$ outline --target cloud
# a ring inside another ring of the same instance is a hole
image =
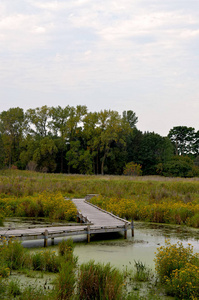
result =
[[[70,95],[71,99],[76,102],[81,101],[102,109],[109,105],[118,110],[129,109],[129,105],[135,106],[141,114],[148,106],[157,108],[162,116],[161,102],[172,104],[173,98],[177,99],[177,103],[191,99],[195,110],[195,99],[197,99],[197,84],[199,73],[199,56],[198,52],[199,42],[199,13],[195,1],[188,2],[148,0],[108,0],[65,0],[59,1],[51,0],[2,0],[0,5],[0,88],[5,91],[10,89],[36,91],[43,93],[58,94],[64,98],[64,94]],[[98,104],[91,102],[92,97]]]

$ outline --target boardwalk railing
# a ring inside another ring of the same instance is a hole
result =
[[[112,214],[90,203],[84,199],[72,199],[77,208],[77,221],[81,223],[79,225],[75,224],[75,226],[68,225],[62,226],[48,226],[37,228],[17,228],[19,229],[6,228],[0,227],[0,239],[4,238],[8,239],[12,238],[16,238],[23,241],[28,240],[43,239],[45,248],[48,244],[48,239],[51,238],[51,244],[54,245],[54,238],[70,236],[77,235],[87,235],[87,241],[90,242],[90,238],[91,234],[107,233],[113,232],[117,232],[124,231],[124,238],[127,238],[127,230],[131,229],[133,237],[134,235],[134,228],[133,223]]]

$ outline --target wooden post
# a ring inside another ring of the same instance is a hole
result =
[[[131,224],[132,237],[134,237],[134,223],[132,219]]]
[[[52,237],[51,240],[51,245],[54,245],[54,237]]]
[[[127,222],[125,222],[124,229],[124,238],[127,239]]]
[[[48,245],[48,230],[45,230],[44,235],[44,247],[47,247]]]
[[[77,218],[77,223],[81,222],[80,221],[80,218],[78,213]]]
[[[82,216],[82,214],[79,214],[80,222],[81,223],[83,223]]]
[[[87,225],[87,242],[90,243],[90,225]]]

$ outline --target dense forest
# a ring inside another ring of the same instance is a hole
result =
[[[13,168],[33,170],[43,172],[79,173],[82,174],[114,174],[155,175],[191,177],[199,176],[199,131],[195,131],[193,127],[179,126],[175,127],[170,130],[167,137],[163,137],[153,132],[142,132],[136,128],[138,118],[135,113],[131,110],[123,112],[122,117],[117,111],[109,110],[105,110],[98,112],[88,112],[87,106],[79,106],[53,107],[44,106],[33,109],[29,109],[25,112],[22,108],[16,107],[0,113],[0,168]]]

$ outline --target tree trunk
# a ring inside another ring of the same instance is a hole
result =
[[[63,150],[61,150],[61,167],[60,165],[61,169],[62,170],[60,170],[62,174],[63,172]]]
[[[102,159],[101,170],[101,175],[104,175],[104,166],[105,160],[108,154],[109,150],[109,148],[106,148],[105,151],[104,155]]]

